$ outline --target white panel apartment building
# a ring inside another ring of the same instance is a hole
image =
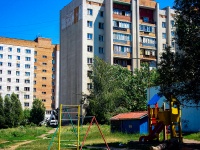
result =
[[[74,0],[60,11],[60,42],[61,49],[60,54],[60,92],[59,96],[60,98],[59,102],[63,104],[79,104],[83,94],[88,94],[91,87],[91,82],[88,76],[88,72],[90,71],[90,66],[93,61],[94,56],[98,56],[111,64],[118,64],[132,71],[136,68],[139,68],[141,62],[149,62],[150,67],[155,67],[159,59],[159,56],[166,44],[172,45],[171,26],[173,22],[174,11],[168,7],[162,10],[159,9],[159,4],[152,0]]]
[[[34,67],[33,69],[34,63],[34,48],[30,47],[16,46],[14,45],[0,44],[0,92],[3,98],[6,95],[10,96],[13,92],[16,94],[21,101],[22,105],[22,107],[30,108],[32,107],[33,95],[33,85]]]

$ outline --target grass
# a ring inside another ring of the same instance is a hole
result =
[[[187,139],[191,139],[195,140],[200,141],[200,132],[196,133],[187,133],[183,134],[184,138]]]

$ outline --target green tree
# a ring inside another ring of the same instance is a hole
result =
[[[44,105],[41,100],[37,99],[36,98],[33,102],[33,104],[32,108],[30,112],[30,119],[29,121],[35,124],[40,124],[38,123],[42,121],[43,120],[44,120],[45,113],[45,109]]]
[[[30,109],[24,109],[23,112],[23,118],[22,123],[23,125],[27,125],[29,123],[30,117]]]
[[[5,124],[5,119],[4,112],[4,108],[3,99],[1,95],[0,96],[0,129],[3,128],[4,128]]]
[[[17,127],[16,126],[20,125],[21,121],[22,123],[23,116],[23,112],[20,100],[18,99],[16,94],[12,93],[10,98],[12,103],[12,107],[11,112],[13,119],[13,124],[12,122],[13,126]]]
[[[176,53],[172,53],[169,46],[163,54],[162,53],[161,61],[158,68],[159,75],[158,82],[161,88],[160,89],[161,94],[171,93],[175,96],[182,102],[187,102],[185,103],[191,102],[195,104],[199,104],[200,98],[199,100],[200,94],[200,36],[200,0],[175,0],[175,4],[174,7],[176,11],[176,15],[175,19],[176,23],[176,41],[178,48]]]
[[[11,111],[12,109],[12,103],[9,97],[6,95],[4,101],[4,108],[5,122],[5,126],[8,127],[13,127],[13,121],[14,123],[13,118]]]

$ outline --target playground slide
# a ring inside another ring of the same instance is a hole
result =
[[[157,134],[159,134],[163,129],[165,125],[164,126],[163,122],[159,121],[161,122],[158,122],[158,123],[154,128],[150,134],[146,136],[142,136],[139,138],[139,142],[143,142],[150,141],[156,138],[157,138]]]

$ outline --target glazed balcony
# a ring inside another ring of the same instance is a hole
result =
[[[156,49],[157,44],[147,43],[140,43],[140,47],[144,47],[152,49]]]
[[[140,55],[140,59],[143,60],[156,61],[157,57],[156,59],[156,56],[150,55]]]
[[[113,53],[114,57],[125,58],[131,58],[131,54],[132,53],[128,52],[114,51]]]
[[[126,46],[131,46],[131,41],[120,40],[118,39],[113,39],[113,42],[116,43],[122,44]]]

